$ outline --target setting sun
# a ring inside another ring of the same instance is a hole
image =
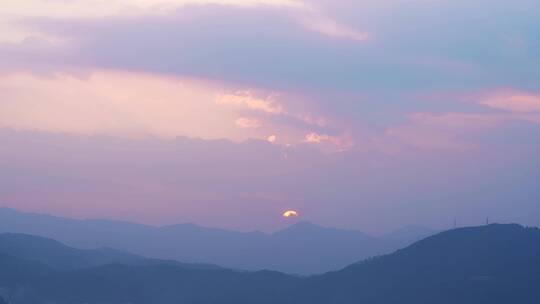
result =
[[[288,210],[283,213],[283,217],[287,218],[298,217],[299,215],[297,211],[292,210]]]

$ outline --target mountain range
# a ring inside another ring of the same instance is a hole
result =
[[[322,273],[342,268],[359,260],[378,255],[388,253],[435,233],[430,229],[418,227],[408,227],[382,237],[373,237],[358,231],[346,230],[323,227],[306,222],[300,222],[274,233],[251,232],[247,233],[202,227],[192,224],[182,224],[158,227],[118,221],[93,219],[79,220],[64,218],[41,214],[26,213],[6,208],[0,208],[0,232],[22,233],[52,238],[73,247],[86,249],[103,248],[112,248],[142,256],[165,260],[175,260],[187,263],[215,264],[228,268],[254,271],[259,270],[270,270],[303,275]]]
[[[143,258],[111,251],[74,249],[50,239],[22,234],[0,234],[0,301],[11,304],[86,303],[180,304],[184,303],[215,304],[281,303],[286,304],[350,304],[354,303],[407,304],[449,303],[472,304],[504,304],[508,303],[527,304],[540,303],[540,230],[512,224],[492,224],[487,226],[461,228],[438,233],[392,253],[360,261],[343,269],[323,274],[304,277],[269,271],[248,272],[214,267],[193,267],[189,265]]]

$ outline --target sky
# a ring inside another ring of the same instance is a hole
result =
[[[540,226],[540,21],[538,0],[363,0],[71,0],[3,0],[0,11],[0,206],[80,218],[94,217],[120,219],[158,225],[187,222],[228,229],[273,231],[291,223],[280,215],[285,210],[297,210],[301,220],[378,234],[412,224],[444,229],[454,224],[475,225],[490,220]]]

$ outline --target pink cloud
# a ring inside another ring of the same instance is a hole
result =
[[[277,140],[278,139],[276,135],[271,135],[267,137],[267,141],[271,143],[275,143]]]
[[[236,125],[241,128],[259,128],[263,125],[262,124],[258,119],[252,118],[243,117],[239,117],[235,122]]]
[[[303,17],[302,22],[307,29],[329,37],[354,40],[357,41],[364,41],[369,39],[370,34],[366,32],[358,30],[340,23],[323,15],[317,14],[312,14]]]
[[[540,95],[536,94],[530,94],[522,92],[508,92],[504,93],[498,93],[484,98],[480,103],[487,106],[492,108],[499,109],[511,112],[522,113],[540,112]]]
[[[320,130],[329,123],[327,119],[313,114],[315,110],[289,101],[294,99],[290,95],[277,100],[277,93],[260,98],[249,89],[232,94],[222,93],[232,90],[226,84],[202,79],[171,77],[158,74],[109,70],[83,71],[87,74],[56,73],[45,77],[22,72],[0,74],[0,126],[20,130],[36,130],[57,133],[67,133],[83,135],[105,135],[121,137],[138,138],[149,136],[170,139],[181,136],[205,139],[226,139],[238,142],[250,139],[267,140],[270,135],[278,136],[280,145],[294,145],[303,143],[306,135],[314,125]]]
[[[260,111],[272,114],[281,114],[285,113],[284,107],[272,99],[272,97],[264,98],[258,98],[253,95],[250,91],[241,91],[233,94],[223,94],[216,97],[216,101],[218,104],[229,105],[248,108],[248,109],[253,110]]]
[[[218,85],[205,81],[186,78],[174,78],[144,73],[122,72],[105,70],[91,72],[86,78],[80,78],[67,74],[59,74],[49,77],[41,77],[24,73],[15,73],[0,77],[0,126],[23,130],[33,130],[90,135],[99,134],[128,137],[154,136],[166,138],[184,136],[208,139],[226,138],[234,140],[243,140],[255,135],[242,133],[234,124],[238,115],[235,111],[218,107],[214,102],[215,93],[224,90]]]
[[[329,136],[324,134],[320,134],[313,132],[308,134],[307,134],[304,141],[308,143],[321,143],[325,141],[328,141],[332,138]]]
[[[324,151],[329,152],[341,152],[349,150],[355,146],[355,139],[351,135],[347,134],[343,134],[339,136],[333,136],[325,134],[321,134],[316,132],[312,132],[307,134],[306,134],[303,140],[303,143],[320,145]]]

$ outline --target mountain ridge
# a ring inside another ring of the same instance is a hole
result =
[[[215,228],[207,228],[192,224],[181,224],[158,227],[122,221],[92,219],[82,220],[69,219],[47,215],[21,212],[12,209],[0,208],[0,232],[14,232],[31,234],[52,238],[73,247],[84,249],[92,249],[102,247],[108,247],[155,259],[174,260],[189,263],[206,263],[219,265],[228,268],[241,269],[254,271],[265,269],[306,275],[324,272],[344,267],[360,259],[391,252],[415,240],[385,240],[372,237],[358,231],[329,228],[305,222],[300,222],[271,234],[260,232],[238,232]]]
[[[308,283],[280,303],[306,303],[317,304],[330,303],[351,304],[360,302],[377,304],[400,303],[410,304],[427,303],[537,303],[540,299],[540,274],[540,229],[524,227],[516,224],[492,224],[487,226],[467,227],[448,230],[426,238],[393,253],[358,262],[340,270],[309,278]]]
[[[93,249],[77,249],[50,238],[18,233],[0,233],[0,254],[11,256],[45,264],[52,268],[64,270],[69,270],[94,267],[104,265],[117,263],[135,266],[156,265],[173,265],[187,268],[200,269],[218,269],[222,268],[215,265],[205,264],[192,264],[182,263],[177,261],[153,259],[147,258],[112,248],[104,247]]]
[[[510,303],[527,304],[538,303],[540,297],[540,229],[510,224],[494,224],[487,226],[460,228],[442,232],[424,239],[393,253],[361,261],[344,268],[323,274],[305,277],[294,276],[272,271],[249,272],[225,269],[191,269],[170,264],[142,265],[109,264],[79,269],[54,269],[41,262],[35,262],[6,255],[0,252],[0,296],[10,300],[9,304],[82,303],[96,304],[101,303],[165,304],[182,303],[213,304],[268,304],[272,303],[293,304],[347,304],[360,303],[383,304],[452,304],[503,304]]]

